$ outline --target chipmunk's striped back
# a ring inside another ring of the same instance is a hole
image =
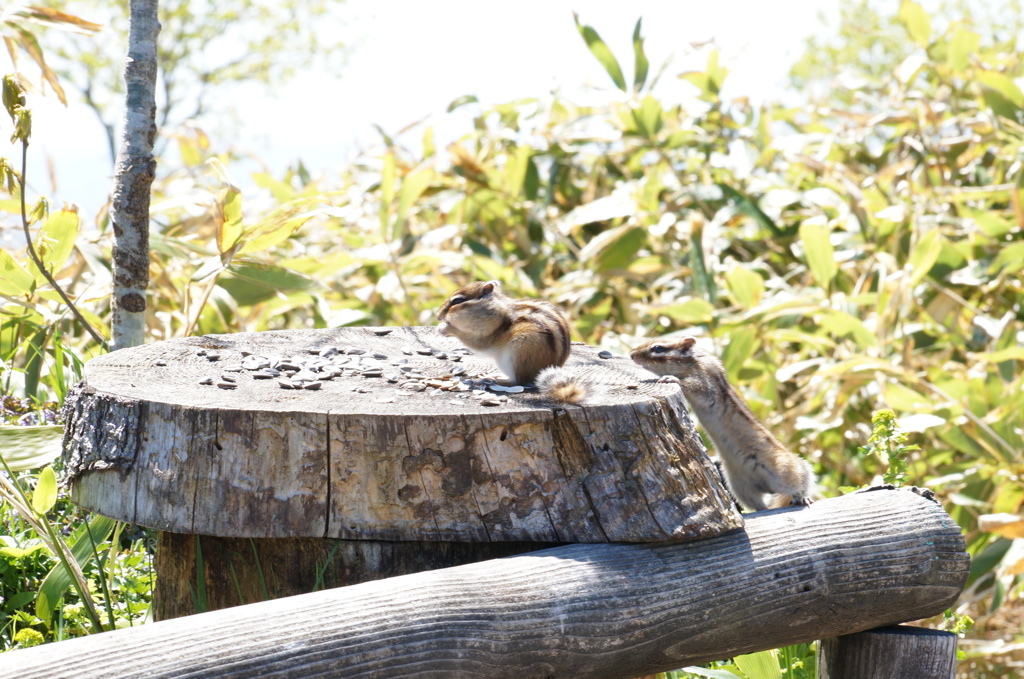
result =
[[[654,373],[676,379],[691,407],[715,445],[715,449],[722,461],[729,487],[743,505],[756,511],[791,504],[809,504],[814,482],[813,472],[807,461],[788,451],[757,418],[728,380],[724,366],[718,357],[696,347],[696,338],[687,336],[677,340],[652,340],[634,349],[630,355],[635,362]]]
[[[552,304],[543,300],[513,299],[503,293],[497,281],[471,283],[456,290],[438,310],[441,334],[457,337],[469,348],[492,358],[514,383],[521,384],[531,383],[543,368],[563,365],[570,354],[570,327],[564,315]]]

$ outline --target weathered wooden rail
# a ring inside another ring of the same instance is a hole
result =
[[[744,530],[693,542],[673,544],[579,544],[227,609],[0,655],[0,678],[29,679],[144,677],[516,677],[631,677],[788,644],[827,638],[935,615],[953,604],[965,583],[970,563],[959,528],[938,504],[907,491],[880,490],[821,501],[811,506],[749,515]]]

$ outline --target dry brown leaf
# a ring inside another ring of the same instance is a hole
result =
[[[981,531],[994,533],[1009,539],[1024,538],[1024,517],[1006,513],[994,514],[982,515],[978,517],[978,527]]]

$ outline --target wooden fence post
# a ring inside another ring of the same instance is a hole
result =
[[[857,633],[820,640],[818,650],[818,679],[953,679],[956,665],[957,636],[953,633],[929,629],[899,625],[878,628]]]

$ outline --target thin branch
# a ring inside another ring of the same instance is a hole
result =
[[[25,192],[26,184],[25,180],[27,167],[27,154],[28,142],[22,139],[22,152],[21,175],[18,179],[20,191],[20,204],[22,223],[27,243],[28,251],[30,257],[51,286],[56,290],[66,305],[95,341],[107,352],[108,346],[106,342],[83,316],[75,304],[63,290],[45,266],[34,247],[27,216]]]

